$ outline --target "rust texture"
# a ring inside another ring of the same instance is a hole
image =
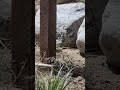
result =
[[[41,57],[43,57],[44,53],[46,53],[45,56],[46,58],[56,56],[56,0],[40,0],[40,45]]]
[[[12,34],[12,63],[12,69],[16,77],[15,79],[14,74],[12,78],[13,83],[12,84],[17,86],[18,87],[22,88],[24,90],[34,90],[34,84],[35,66],[35,54],[34,56],[35,51],[35,47],[34,42],[35,42],[34,38],[35,28],[35,1],[33,0],[12,0],[12,18],[11,22]]]

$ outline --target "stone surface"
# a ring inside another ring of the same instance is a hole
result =
[[[57,5],[57,27],[56,36],[57,46],[62,46],[60,45],[71,47],[75,47],[76,45],[77,33],[80,26],[82,22],[84,17],[85,17],[85,4],[83,3],[71,3],[67,4],[63,4]],[[35,26],[36,32],[35,30],[36,34],[39,34],[40,24],[39,26],[40,22],[40,10],[38,10],[36,14],[35,20],[36,28]]]
[[[78,48],[79,49],[81,54],[85,54],[85,19],[84,19],[80,27],[77,35],[77,39],[76,44]]]
[[[119,11],[120,5],[120,1],[118,0],[109,0],[109,1],[105,9],[103,16],[102,24],[102,28],[99,40],[101,48],[102,48],[102,50],[107,57],[109,64],[115,67],[119,67],[120,69],[120,19],[119,21],[120,15],[120,9]]]
[[[39,34],[40,32],[40,9],[36,12],[35,21],[35,34]]]
[[[75,47],[76,45],[77,33],[80,26],[82,22],[85,15],[85,7],[83,3],[70,3],[72,4],[68,4],[58,5],[57,12],[58,10],[57,15],[57,33],[58,31],[57,36],[58,36],[57,39],[60,38],[62,42],[63,47],[64,46],[71,47]]]

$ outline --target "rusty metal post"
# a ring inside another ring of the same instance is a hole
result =
[[[56,56],[56,0],[40,0],[40,44],[41,58],[44,54],[45,51],[45,54],[46,52],[45,57],[51,57]]]
[[[12,84],[17,86],[18,87],[22,88],[24,90],[34,90],[34,84],[35,67],[35,59],[34,55],[35,51],[35,47],[34,42],[35,42],[34,38],[35,28],[35,1],[33,0],[12,0],[12,18],[11,22],[12,30],[12,41],[13,45],[12,50],[12,68],[14,73],[16,77],[13,76],[12,78],[13,80]]]

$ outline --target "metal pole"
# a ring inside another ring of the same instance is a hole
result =
[[[41,57],[43,57],[45,53],[45,57],[47,57],[45,58],[52,57],[56,56],[56,0],[40,0],[40,47]],[[45,63],[44,60],[43,62]]]
[[[35,47],[34,42],[35,42],[34,38],[35,28],[35,1],[33,0],[12,0],[12,18],[11,22],[12,30],[12,45],[13,43],[12,52],[12,69],[14,73],[13,77],[12,78],[12,85],[16,85],[18,87],[22,88],[24,90],[34,90],[34,84],[35,67],[35,54],[34,56],[35,51]]]

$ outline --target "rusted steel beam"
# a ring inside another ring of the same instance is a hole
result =
[[[56,0],[40,0],[40,45],[41,57],[43,57],[45,51],[46,54],[45,55],[46,58],[56,56]]]
[[[35,42],[34,38],[35,28],[35,1],[33,0],[12,0],[12,18],[11,22],[12,34],[12,45],[13,43],[12,52],[12,68],[14,73],[16,77],[13,76],[12,79],[12,84],[17,86],[18,87],[22,88],[24,90],[34,90],[34,84],[35,67],[35,59],[34,55],[35,51],[35,47],[34,42]]]

